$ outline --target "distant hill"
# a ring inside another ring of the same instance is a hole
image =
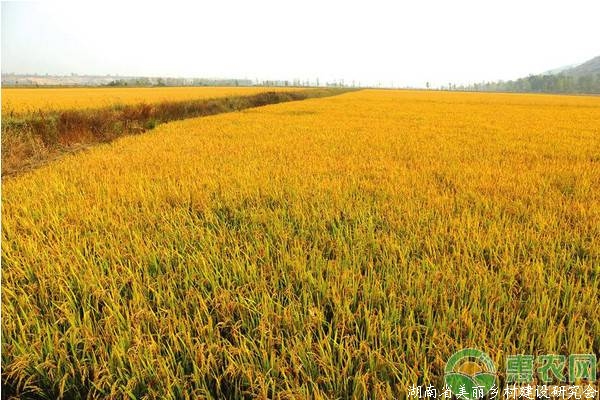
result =
[[[570,76],[579,77],[579,76],[594,75],[600,74],[600,55],[579,65],[562,71],[560,73]]]
[[[515,80],[509,81],[487,82],[480,83],[459,88],[463,90],[488,91],[515,92],[550,93],[571,93],[594,94],[600,94],[600,55],[577,66],[557,68],[538,75],[533,75]]]
[[[573,64],[569,65],[563,66],[556,68],[554,68],[543,72],[539,75],[555,75],[563,72],[578,66],[578,64]]]

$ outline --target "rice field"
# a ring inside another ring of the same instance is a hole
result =
[[[3,177],[16,175],[39,167],[68,153],[73,153],[97,144],[109,142],[121,136],[143,133],[164,122],[237,111],[249,108],[289,101],[296,101],[308,98],[329,96],[349,91],[341,88],[276,88],[272,90],[265,88],[196,88],[135,88],[110,90],[106,91],[102,88],[74,89],[63,88],[47,89],[9,89],[9,98],[2,105],[10,109],[11,99],[29,100],[29,106],[20,108],[20,112],[10,111],[3,115],[1,137],[2,157],[1,164]],[[99,100],[95,106],[85,107],[85,101]],[[83,94],[79,103],[73,102],[78,90]],[[171,99],[163,99],[168,93],[175,94]],[[100,97],[96,100],[92,94]]]
[[[366,90],[336,96],[260,107],[238,112],[166,123],[145,134],[120,138],[2,182],[2,384],[14,394],[58,398],[365,398],[390,399],[404,396],[409,385],[429,383],[442,387],[445,361],[457,350],[474,346],[488,353],[501,371],[508,354],[600,353],[600,97],[590,97]]]
[[[17,116],[41,111],[45,113],[75,109],[94,109],[116,105],[132,105],[144,103],[146,104],[214,98],[249,95],[270,91],[288,91],[297,90],[297,88],[257,87],[143,87],[139,88],[2,88],[2,116]]]

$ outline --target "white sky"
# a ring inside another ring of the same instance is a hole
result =
[[[427,81],[435,85],[515,78],[565,65],[580,63],[600,54],[600,0],[485,0],[343,1],[212,1],[187,3],[172,1],[150,2],[2,3],[1,72],[67,74],[113,74],[143,76],[222,77],[272,79],[341,79],[369,84],[424,86]]]

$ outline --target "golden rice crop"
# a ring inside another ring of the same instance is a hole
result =
[[[397,398],[409,384],[441,383],[444,365],[452,353],[469,345],[489,352],[500,370],[507,354],[600,353],[600,98],[584,97],[365,90],[333,97],[250,109],[242,112],[168,123],[140,136],[122,138],[4,182],[2,202],[2,346],[3,380],[15,392],[45,393],[48,397],[179,398]]]
[[[185,100],[160,101],[152,103],[139,103],[127,105],[117,103],[107,106],[92,108],[75,108],[58,111],[54,110],[3,115],[2,126],[2,173],[4,177],[14,175],[37,167],[66,153],[75,152],[95,144],[108,142],[124,135],[142,133],[162,123],[170,121],[242,110],[248,108],[289,101],[296,101],[308,98],[329,96],[349,91],[342,88],[332,88],[320,89],[313,88],[294,91],[288,90],[266,91],[235,96],[226,96],[226,91],[220,92],[222,97],[200,98]],[[83,95],[86,89],[81,89]]]
[[[144,103],[149,104],[168,101],[179,101],[234,96],[251,95],[267,91],[298,90],[293,88],[237,87],[143,87],[139,88],[2,88],[2,115],[6,116],[10,114],[25,114],[41,110],[45,112],[87,108],[99,108],[117,104],[126,105]]]

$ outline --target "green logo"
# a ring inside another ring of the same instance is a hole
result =
[[[495,367],[490,357],[485,353],[479,350],[471,348],[467,348],[454,353],[448,361],[445,368],[445,383],[453,394],[459,399],[473,400],[482,398],[494,387],[496,379]]]

